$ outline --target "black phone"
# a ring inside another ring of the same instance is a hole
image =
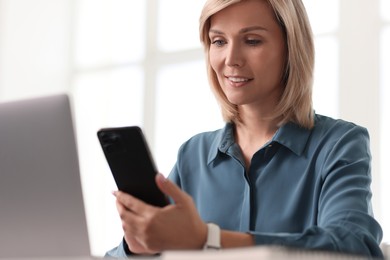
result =
[[[127,127],[103,128],[97,132],[98,138],[114,178],[116,184],[119,190],[130,194],[138,198],[151,205],[162,207],[168,204],[166,196],[160,191],[155,182],[155,177],[157,173],[157,169],[152,156],[145,137],[141,128],[137,126],[131,126]]]

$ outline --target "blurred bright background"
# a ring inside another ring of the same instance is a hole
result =
[[[204,0],[191,1],[175,0],[147,0],[139,1],[117,0],[0,0],[0,101],[4,101],[67,92],[72,98],[79,148],[80,163],[92,254],[99,256],[118,244],[122,238],[121,226],[111,191],[116,188],[96,137],[96,131],[103,127],[140,125],[144,130],[160,171],[167,176],[175,161],[178,147],[194,133],[221,128],[223,124],[218,107],[207,83],[203,52],[198,39],[198,19]],[[387,162],[390,152],[390,115],[390,0],[304,0],[311,20],[316,42],[316,64],[314,94],[314,106],[317,113],[345,119],[367,127],[370,133],[373,158],[373,202],[375,215],[384,228],[384,241],[390,241],[390,211],[387,200],[390,196],[389,166]]]

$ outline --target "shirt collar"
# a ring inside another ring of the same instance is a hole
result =
[[[294,123],[291,122],[286,124],[279,128],[270,142],[271,143],[275,142],[280,144],[284,146],[293,152],[298,156],[302,154],[309,138],[312,130],[307,129],[301,127]],[[216,157],[219,151],[223,153],[226,153],[230,146],[234,144],[235,140],[234,139],[233,123],[227,123],[224,128],[219,131],[216,137],[211,146],[210,152],[208,158],[208,163],[212,162]]]
[[[301,127],[294,123],[290,122],[277,129],[278,130],[271,141],[276,142],[288,148],[298,156],[302,154],[305,148],[309,138],[312,130]]]
[[[226,153],[229,148],[233,143],[234,145],[234,137],[233,124],[231,123],[226,123],[225,127],[219,131],[211,146],[210,152],[208,158],[208,163],[211,163],[216,157],[219,151],[223,153]]]

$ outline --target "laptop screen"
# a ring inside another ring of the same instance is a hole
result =
[[[62,256],[90,256],[90,251],[85,212],[82,193],[76,144],[69,97],[65,94],[30,99],[0,103],[0,257],[39,257]]]

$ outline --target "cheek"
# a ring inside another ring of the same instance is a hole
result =
[[[209,61],[210,66],[213,70],[216,74],[217,73],[217,69],[216,64],[214,59],[210,58]]]
[[[278,80],[280,80],[282,74],[283,74],[285,66],[284,63],[284,59],[283,52],[277,51],[273,51],[275,52],[271,52],[267,55],[257,59],[256,61],[256,65],[252,66],[258,68],[258,71],[266,76],[270,78],[275,78]]]
[[[274,71],[274,75],[277,81],[281,82],[284,74],[285,68],[285,62],[283,57],[275,57],[274,64],[273,63]]]
[[[279,49],[278,49],[273,53],[274,55],[273,59],[274,63],[275,70],[277,71],[279,76],[283,75],[284,73],[287,55],[286,50],[284,47],[285,46],[280,46]]]
[[[221,67],[221,60],[220,55],[217,55],[214,51],[210,50],[209,55],[209,61],[210,65],[214,71],[218,74],[219,71]]]

